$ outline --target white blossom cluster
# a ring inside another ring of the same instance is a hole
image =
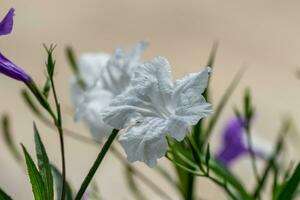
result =
[[[79,69],[81,78],[86,84],[86,89],[81,88],[75,77],[72,78],[71,85],[72,100],[76,109],[75,119],[81,119],[86,122],[95,138],[98,139],[109,136],[113,128],[121,130],[119,140],[127,155],[128,160],[132,162],[137,161],[145,162],[148,166],[153,167],[156,165],[158,159],[164,156],[168,147],[166,136],[172,137],[179,141],[183,140],[186,135],[190,133],[191,127],[204,117],[212,113],[212,108],[211,104],[207,103],[202,94],[206,88],[211,69],[207,66],[202,72],[190,74],[179,80],[173,81],[171,75],[171,68],[169,63],[165,57],[157,57],[147,62],[142,62],[140,58],[147,45],[143,42],[139,42],[135,47],[128,51],[118,49],[111,55],[101,53],[97,54],[85,54],[80,57],[79,62]]]

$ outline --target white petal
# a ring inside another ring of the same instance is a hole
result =
[[[135,90],[137,94],[144,96],[144,99],[158,109],[156,110],[161,110],[165,112],[171,100],[171,96],[173,88],[173,82],[172,82],[170,66],[168,62],[165,58],[161,57],[157,57],[149,62],[145,63],[138,67],[137,67],[132,81],[131,86]]]
[[[88,87],[92,86],[97,80],[99,77],[101,71],[106,65],[110,57],[110,55],[105,53],[88,53],[81,55],[78,62],[79,72],[81,77]]]
[[[167,128],[167,133],[178,141],[182,141],[185,137],[190,131],[190,125],[184,118],[176,116],[173,116],[168,119]]]
[[[108,124],[117,129],[122,129],[127,127],[126,125],[131,123],[135,120],[142,117],[143,116],[155,116],[156,114],[154,110],[153,109],[152,105],[149,105],[142,96],[139,97],[135,92],[134,90],[128,89],[128,90],[114,98],[108,107],[102,110],[101,113],[104,122]]]
[[[117,95],[123,92],[127,87],[130,83],[131,78],[133,74],[134,69],[139,65],[140,59],[143,52],[146,47],[146,43],[140,42],[132,49],[127,52],[122,49],[116,49],[107,63],[105,67],[101,72],[101,76],[100,78],[104,89],[108,90],[112,92],[116,95]]]
[[[175,107],[175,115],[179,117],[190,125],[194,125],[202,118],[207,116],[212,113],[212,108],[211,104],[207,103],[204,98],[201,94],[205,89],[207,85],[208,78],[210,70],[210,68],[206,68],[203,72],[186,76],[185,78],[177,82],[176,83],[176,87],[172,97],[173,103]]]
[[[71,101],[74,106],[74,107],[78,107],[77,106],[82,100],[84,91],[83,90],[78,83],[76,78],[74,75],[72,78],[71,76],[70,83],[70,92],[71,96],[70,94]]]
[[[113,128],[109,126],[103,122],[100,113],[104,107],[108,106],[109,103],[113,97],[113,95],[109,92],[96,87],[89,90],[85,92],[82,96],[81,102],[76,106],[75,120],[82,120],[87,124],[91,131],[94,138],[100,141],[104,136],[108,136],[111,132]]]
[[[204,91],[207,87],[209,75],[211,73],[211,69],[210,67],[206,67],[201,73],[193,73],[186,76],[182,79],[181,80],[177,80],[175,83],[174,97],[176,98],[178,97],[180,93],[194,93],[198,95],[203,93]]]
[[[131,73],[132,73],[133,67],[138,66],[136,65],[140,64],[141,59],[142,55],[147,47],[148,45],[148,43],[144,41],[140,41],[132,48],[127,52],[126,61],[127,65],[129,66],[128,68],[128,72]]]
[[[166,121],[162,119],[158,118],[148,118],[144,118],[144,119],[141,123],[134,126],[128,129],[125,133],[120,136],[119,140],[121,144],[125,150],[127,157],[130,162],[140,161],[145,162],[148,166],[153,167],[157,164],[157,159],[158,159],[164,156],[167,150],[167,142],[165,136],[165,131]]]
[[[166,59],[160,57],[154,59],[150,62],[142,65],[136,68],[136,71],[131,83],[131,84],[126,91],[114,98],[109,107],[105,109],[102,113],[104,122],[112,126],[117,129],[126,128],[126,124],[138,115],[145,117],[150,116],[154,116],[163,118],[171,114],[167,109],[167,107],[171,100],[172,86],[170,71],[170,67]]]
[[[213,112],[212,105],[206,102],[203,96],[199,95],[200,96],[190,96],[186,95],[185,98],[187,98],[185,102],[187,102],[188,103],[184,103],[184,102],[180,105],[177,106],[175,113],[175,115],[180,117],[191,125],[194,125],[201,119],[208,116],[209,115]]]

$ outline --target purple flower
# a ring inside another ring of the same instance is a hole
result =
[[[11,33],[13,26],[13,24],[14,10],[15,12],[14,8],[11,8],[3,19],[0,23],[0,35],[6,35]]]
[[[3,55],[0,52],[0,73],[1,73],[7,76],[17,80],[22,81],[27,84],[32,82],[31,78],[20,68],[13,63],[9,60]]]
[[[249,154],[249,149],[247,143],[247,139],[246,134],[244,130],[244,125],[245,121],[241,119],[239,119],[235,117],[228,122],[223,132],[222,137],[222,145],[216,156],[216,159],[220,162],[226,167],[228,167],[236,160],[242,156]],[[265,157],[264,153],[261,151],[255,148],[255,145],[253,148],[254,154],[258,157]]]

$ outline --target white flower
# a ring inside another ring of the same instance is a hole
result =
[[[212,112],[212,108],[211,104],[207,103],[202,95],[207,85],[210,69],[208,66],[203,72],[190,74],[182,79],[174,82],[172,81],[169,63],[165,58],[159,57],[147,63],[143,64],[137,68],[132,79],[131,84],[126,91],[114,98],[109,106],[102,111],[103,121],[117,129],[124,129],[119,139],[121,144],[125,150],[128,160],[132,162],[137,161],[141,161],[152,167],[156,165],[157,159],[163,157],[167,150],[166,134],[181,142],[190,131],[190,127],[195,124],[202,118],[207,116]]]
[[[124,51],[123,49],[116,49],[114,53],[111,55],[103,53],[95,53],[83,54],[79,59],[78,64],[80,77],[86,85],[86,88],[82,88],[76,77],[72,77],[71,82],[71,99],[75,109],[75,121],[82,120],[88,125],[94,138],[98,141],[100,141],[111,133],[113,128],[104,123],[99,115],[100,111],[109,104],[112,98],[124,91],[130,82],[132,71],[139,64],[141,55],[145,49],[147,45],[145,42],[139,42],[136,46],[128,51]]]

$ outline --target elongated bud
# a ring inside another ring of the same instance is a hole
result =
[[[15,12],[14,8],[11,8],[3,19],[0,23],[0,35],[5,35],[10,34],[13,28],[13,24],[14,10]]]

